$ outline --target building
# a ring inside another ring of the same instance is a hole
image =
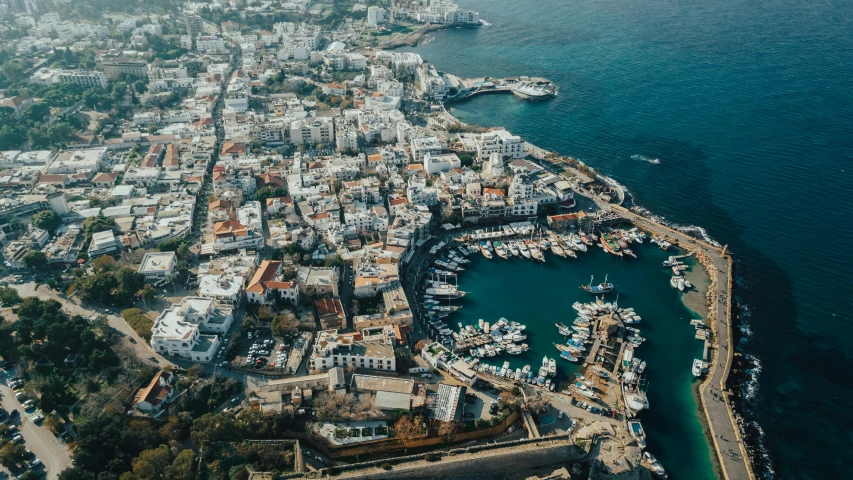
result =
[[[138,269],[138,273],[142,274],[145,278],[147,282],[155,283],[163,281],[172,274],[176,265],[177,259],[175,252],[155,252],[153,253],[146,253]]]
[[[463,414],[467,388],[464,386],[455,386],[444,384],[438,384],[437,396],[432,413],[432,417],[443,422],[459,422],[463,418]]]
[[[326,117],[316,117],[296,120],[291,123],[290,130],[290,137],[291,143],[298,145],[305,144],[324,144],[328,145],[334,141],[334,127],[332,118]]]
[[[0,107],[4,107],[11,108],[14,112],[15,119],[18,120],[23,117],[28,107],[33,104],[33,100],[31,97],[15,96],[10,98],[6,98],[0,101]]]
[[[374,370],[396,372],[396,361],[392,344],[382,341],[355,341],[353,335],[339,335],[335,329],[318,332],[310,362],[314,370],[324,371],[337,367]]]
[[[423,161],[424,169],[430,174],[437,174],[441,172],[461,167],[461,161],[455,153],[445,154],[441,154],[425,153]]]
[[[184,297],[180,304],[176,304],[163,311],[157,319],[152,329],[151,346],[158,353],[188,358],[195,361],[209,361],[213,359],[220,342],[220,335],[226,333],[230,327],[233,320],[232,309],[225,307],[219,307],[213,299],[201,297]]]
[[[322,329],[347,329],[346,315],[342,303],[338,297],[332,298],[325,298],[315,301],[315,309],[317,317]]]
[[[437,155],[441,154],[442,149],[442,145],[436,136],[430,136],[426,137],[413,138],[410,143],[410,147],[414,164],[422,164],[426,155],[429,154]]]
[[[132,52],[128,53],[124,52],[110,52],[102,55],[98,60],[98,64],[106,77],[113,80],[117,80],[124,76],[130,76],[136,78],[144,78],[148,76],[148,65],[146,61]]]
[[[187,31],[187,35],[194,40],[199,36],[204,34],[204,27],[202,18],[197,15],[187,15],[185,19],[185,23]]]
[[[220,252],[240,249],[245,248],[259,248],[263,246],[264,239],[263,235],[234,220],[218,222],[213,225],[214,246],[215,252]]]
[[[424,63],[417,68],[417,85],[424,99],[439,102],[443,100],[447,92],[447,87],[443,78],[438,73],[434,66],[428,63]]]
[[[90,258],[112,253],[117,251],[120,249],[121,245],[111,230],[92,234],[92,239],[88,250],[88,254]]]
[[[380,24],[385,22],[385,10],[381,7],[376,6],[372,6],[367,8],[367,25],[370,27],[375,27]]]
[[[281,280],[282,266],[281,262],[275,261],[263,260],[245,290],[247,302],[257,304],[268,304],[278,300],[284,300],[297,305],[299,298],[299,293],[298,284],[295,282]]]
[[[140,389],[136,394],[133,403],[134,408],[144,413],[151,414],[157,414],[174,398],[175,390],[172,384],[176,378],[173,373],[165,371],[160,371],[154,376],[149,384],[145,387]]]
[[[236,274],[223,272],[216,274],[207,274],[200,276],[199,281],[198,293],[201,297],[213,299],[219,304],[231,306],[237,306],[242,303],[243,295],[243,288],[245,277]]]
[[[302,266],[297,271],[297,282],[301,292],[308,295],[321,296],[327,295],[338,296],[339,270],[335,267],[326,268],[318,267],[308,267]]]
[[[55,81],[51,83],[68,83],[85,87],[97,86],[105,89],[107,85],[107,78],[104,73],[100,71],[78,70],[59,70],[54,72],[53,77]]]
[[[490,160],[492,154],[498,154],[503,158],[523,159],[526,155],[524,148],[524,141],[518,136],[514,135],[502,128],[496,128],[479,136],[476,143],[476,148],[478,161],[482,162]]]

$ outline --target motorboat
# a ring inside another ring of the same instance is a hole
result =
[[[531,258],[531,253],[530,251],[524,243],[518,242],[517,244],[520,252],[523,257],[528,259]]]
[[[673,288],[676,288],[681,291],[684,291],[686,286],[684,278],[681,276],[675,276],[671,277],[670,283]]]
[[[648,452],[643,452],[643,460],[647,465],[654,475],[660,478],[667,478],[668,476],[662,466],[652,454]]]
[[[519,250],[515,242],[508,242],[506,246],[510,254],[514,256],[518,256],[519,254]]]
[[[643,450],[646,446],[646,436],[643,428],[639,420],[633,419],[628,421],[628,425],[630,434],[637,442],[638,446]]]
[[[562,351],[560,355],[560,358],[572,362],[578,362],[579,358],[573,355],[568,351]]]
[[[692,373],[695,377],[699,377],[703,374],[704,368],[704,363],[702,360],[698,359],[694,359],[692,367]]]

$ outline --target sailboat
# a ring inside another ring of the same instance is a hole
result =
[[[581,288],[589,293],[594,294],[602,294],[607,293],[611,291],[615,288],[613,284],[607,282],[607,276],[605,276],[605,281],[598,285],[592,285],[593,280],[594,276],[591,276],[590,283],[587,285],[582,285]]]

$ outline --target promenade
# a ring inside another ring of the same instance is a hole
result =
[[[664,235],[675,240],[679,246],[705,257],[711,263],[704,266],[709,269],[716,268],[716,272],[708,271],[712,278],[716,277],[713,287],[715,291],[711,295],[714,300],[714,305],[709,305],[709,319],[717,339],[708,377],[700,387],[700,395],[703,409],[707,418],[710,432],[724,478],[728,480],[754,480],[755,477],[750,466],[745,446],[738,430],[726,391],[725,384],[731,367],[733,352],[731,345],[731,256],[722,254],[719,248],[636,214],[623,207],[602,203],[598,207],[608,208],[618,213],[639,227],[658,235]]]

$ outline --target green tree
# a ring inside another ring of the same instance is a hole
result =
[[[0,287],[0,303],[6,306],[11,306],[19,304],[22,301],[18,293],[14,288],[8,287]]]
[[[10,469],[22,464],[28,457],[26,446],[16,443],[9,442],[0,449],[0,464]]]
[[[132,467],[132,471],[137,479],[142,480],[161,480],[165,479],[167,471],[172,463],[172,454],[167,446],[162,445],[154,449],[144,450],[140,454],[133,462]]]
[[[33,226],[47,231],[51,234],[55,233],[56,229],[62,224],[61,220],[57,214],[51,210],[47,210],[36,213],[33,217],[32,222]]]
[[[102,273],[114,271],[119,267],[116,261],[113,257],[108,255],[103,256],[99,257],[92,261],[93,268],[96,273]]]
[[[139,290],[138,295],[142,300],[147,310],[147,302],[154,299],[157,294],[157,290],[149,284],[145,284],[143,288]]]
[[[281,187],[274,188],[270,187],[264,187],[256,191],[254,196],[255,200],[259,201],[263,203],[265,199],[271,198],[275,198],[287,196],[288,193],[286,189]]]
[[[299,322],[293,314],[283,314],[275,317],[272,323],[271,328],[273,335],[280,337],[284,337],[296,333],[298,329]]]
[[[42,251],[35,250],[31,250],[22,259],[24,263],[29,269],[37,271],[43,271],[47,269],[48,263],[46,256]]]
[[[325,267],[336,267],[340,270],[342,270],[344,266],[344,261],[340,255],[335,255],[325,259],[324,264]]]
[[[90,217],[84,220],[81,225],[81,229],[86,237],[87,241],[91,239],[91,236],[95,233],[112,230],[116,228],[115,222],[113,219],[101,216],[93,216],[95,217]]]

